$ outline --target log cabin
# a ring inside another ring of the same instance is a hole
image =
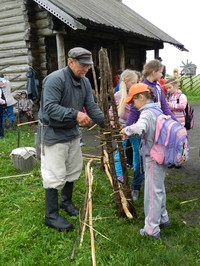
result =
[[[66,66],[68,50],[76,46],[81,46],[91,51],[93,55],[94,64],[98,66],[98,53],[101,47],[106,48],[108,52],[112,73],[115,74],[118,69],[130,68],[140,71],[146,60],[146,52],[149,50],[154,50],[155,58],[159,57],[159,50],[164,48],[164,43],[168,43],[183,51],[187,49],[182,44],[154,25],[128,7],[119,0],[103,0],[99,1],[93,0],[53,0],[49,1],[45,0],[0,0],[0,75],[11,81],[13,91],[21,89],[26,89],[27,82],[27,78],[26,74],[30,66],[36,70],[40,90],[43,78],[50,73],[55,70]]]

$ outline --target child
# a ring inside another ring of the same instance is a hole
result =
[[[140,233],[143,237],[145,235],[150,236],[156,239],[160,239],[160,229],[169,225],[169,219],[168,214],[166,208],[166,195],[164,183],[165,178],[166,174],[166,166],[158,164],[158,163],[150,158],[150,150],[153,145],[155,136],[156,122],[157,117],[155,113],[150,108],[156,108],[160,109],[158,102],[154,103],[155,97],[153,91],[148,85],[139,83],[132,86],[129,92],[129,94],[126,100],[126,103],[133,103],[134,107],[138,109],[140,113],[140,117],[136,123],[126,127],[120,131],[128,136],[134,134],[138,134],[141,138],[142,147],[141,150],[143,159],[143,163],[145,171],[144,201],[145,225],[143,229],[140,229]]]
[[[178,87],[178,80],[175,78],[171,78],[166,81],[165,86],[167,90],[167,102],[169,107],[171,111],[175,116],[180,123],[184,126],[185,124],[185,113],[184,111],[186,107],[187,103],[187,99],[186,95],[182,93],[182,92]]]
[[[119,120],[119,121],[123,128],[124,126],[130,110],[130,106],[125,103],[125,100],[128,94],[128,92],[130,88],[133,84],[137,83],[137,74],[132,70],[127,69],[122,72],[121,77],[120,85],[119,87],[119,91],[114,94],[116,104],[118,112]],[[116,174],[118,181],[122,183],[124,182],[122,168],[120,160],[120,155],[118,150],[117,150],[114,157],[115,161],[115,168]],[[113,112],[112,108],[110,108],[109,113],[111,119],[111,123],[114,127],[113,121],[112,123],[113,117]],[[122,141],[122,145],[124,149],[126,149],[127,139],[123,139]]]
[[[176,118],[169,108],[166,101],[165,95],[158,81],[159,81],[162,76],[163,68],[163,66],[160,61],[155,59],[148,62],[144,65],[142,73],[141,81],[146,84],[151,87],[155,95],[155,101],[158,102],[162,110],[165,115],[171,115],[171,117],[175,120],[177,119]],[[140,170],[140,173],[134,177],[132,189],[132,194],[133,200],[137,199],[139,196],[139,194],[143,180],[143,174]],[[140,114],[137,109],[133,106],[131,106],[129,115],[126,124],[126,126],[132,125],[132,124],[137,122],[138,119]],[[140,160],[138,160],[136,165],[135,165],[134,169],[140,169],[139,164],[140,164]],[[139,150],[139,145],[138,148]]]
[[[22,91],[21,94],[20,101],[19,99],[18,105],[19,111],[18,109],[19,115],[19,120],[21,124],[22,122],[22,117],[25,115],[29,123],[30,122],[33,120],[33,116],[32,112],[33,104],[32,100],[27,98],[27,93],[24,91]]]

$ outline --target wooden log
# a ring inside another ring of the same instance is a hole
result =
[[[5,74],[13,74],[13,75],[21,73],[27,72],[29,67],[28,64],[20,64],[22,65],[7,66],[4,68],[4,67],[0,69],[0,72],[3,72]]]
[[[13,7],[12,9],[2,10],[1,9],[0,15],[0,19],[3,19],[1,20],[6,19],[11,17],[15,17],[17,15],[15,14],[20,15],[24,16],[23,15],[23,13],[21,9],[21,8],[16,6],[15,8]]]
[[[44,18],[48,19],[48,12],[44,10],[40,10],[35,13],[36,19],[46,19]]]
[[[22,56],[18,56],[10,58],[5,58],[1,59],[1,66],[16,65],[16,63],[19,65],[23,64],[27,64],[28,62],[28,56],[26,55]]]
[[[5,58],[12,58],[12,57],[16,58],[18,56],[27,56],[28,52],[28,49],[26,48],[21,48],[19,49],[12,49],[0,51],[0,59]],[[16,64],[16,59],[15,62]]]
[[[101,79],[101,86],[102,90],[101,94],[102,98],[102,108],[104,113],[105,119],[105,125],[104,132],[108,132],[110,134],[104,134],[104,139],[107,151],[109,158],[110,169],[112,178],[114,194],[114,197],[117,209],[119,216],[125,216],[120,197],[118,189],[118,185],[114,166],[114,161],[112,143],[112,132],[110,124],[109,114],[108,112],[109,108],[108,97],[108,90],[107,86],[108,84],[108,80],[107,71],[108,71],[106,63],[106,58],[107,54],[105,53],[105,49],[101,48],[99,52],[99,60]]]
[[[20,33],[24,32],[24,28],[25,24],[24,22],[22,23],[20,23],[16,24],[13,28],[13,25],[11,25],[4,27],[0,27],[0,35],[4,35],[16,33]]]
[[[12,9],[16,8],[20,8],[22,3],[22,1],[18,0],[13,0],[11,1],[3,1],[5,2],[1,4],[1,11],[6,12],[4,11]]]
[[[46,28],[44,29],[39,29],[38,31],[38,35],[41,36],[52,36],[53,35],[53,31],[50,29]]]
[[[11,18],[7,17],[9,18],[0,19],[0,27],[5,27],[10,25],[14,25],[18,23],[24,23],[24,20],[22,15],[17,15],[14,17],[9,17]]]
[[[5,43],[16,42],[23,40],[23,39],[25,35],[25,33],[23,32],[19,32],[21,33],[14,33],[10,34],[0,35],[0,43],[5,44]]]
[[[26,43],[22,40],[23,41],[11,42],[6,43],[6,45],[3,43],[4,44],[0,43],[0,50],[1,52],[5,50],[9,50],[7,49],[11,50],[20,49],[26,48]]]

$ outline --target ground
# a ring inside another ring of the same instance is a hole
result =
[[[200,104],[193,104],[195,124],[193,129],[188,131],[188,134],[190,146],[190,158],[188,162],[187,162],[179,169],[171,168],[173,169],[168,169],[167,174],[166,181],[166,189],[174,187],[174,193],[178,193],[187,201],[199,201],[200,185],[199,179],[200,175]],[[93,130],[89,131],[86,129],[82,129],[83,142],[87,144],[83,149],[83,153],[88,154],[96,155],[100,155],[100,150],[99,146],[100,144],[97,130]],[[195,224],[200,216],[200,208],[196,207],[198,208],[194,208],[191,217],[185,217],[190,224]],[[167,178],[169,176],[173,176],[173,174],[177,178]]]

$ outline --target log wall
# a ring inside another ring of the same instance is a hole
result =
[[[25,25],[22,6],[24,1],[20,0],[11,0],[13,1],[0,0],[0,75],[5,77],[7,79],[11,80],[12,90],[20,88],[25,88],[26,82],[26,78],[25,74],[28,69],[28,56],[27,58],[28,50],[24,39],[25,33]]]
[[[42,8],[32,0],[0,0],[0,76],[3,76],[7,79],[11,80],[11,91],[26,89],[27,78],[26,76],[29,66],[33,66],[37,72],[37,76],[41,86],[41,81],[47,74],[46,44],[45,36],[50,36],[54,33],[51,27],[51,17],[47,11]]]
[[[99,64],[98,55],[99,50],[103,47],[107,49],[110,62],[111,70],[114,75],[119,68],[129,68],[141,70],[142,66],[146,59],[146,52],[147,44],[142,44],[140,40],[125,36],[121,33],[114,32],[112,29],[101,27],[92,27],[86,24],[88,30],[73,30],[66,25],[32,0],[0,0],[0,76],[4,75],[7,79],[12,80],[11,85],[13,91],[19,89],[25,89],[27,80],[26,74],[30,65],[37,71],[37,76],[40,86],[39,90],[41,90],[42,79],[48,74],[58,68],[58,60],[56,40],[56,34],[63,34],[64,46],[66,57],[69,49],[76,46],[81,46],[92,51],[95,65]]]

